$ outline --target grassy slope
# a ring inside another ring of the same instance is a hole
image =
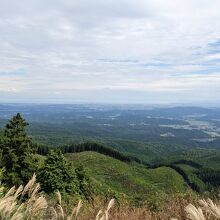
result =
[[[181,176],[176,172],[170,168],[163,167],[152,170],[138,165],[133,164],[128,164],[101,154],[93,152],[81,152],[83,153],[67,154],[66,153],[66,157],[76,165],[83,164],[87,170],[89,174],[93,177],[99,186],[100,191],[105,193],[111,188],[115,194],[119,195],[123,195],[127,197],[133,201],[138,201],[142,202],[145,201],[157,203],[158,202],[165,201],[165,198],[172,192],[186,192],[187,187]]]

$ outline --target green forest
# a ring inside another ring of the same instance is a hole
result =
[[[50,198],[50,203],[55,205],[56,197],[62,200],[66,210],[69,210],[68,204],[78,200],[82,201],[89,207],[93,206],[99,201],[108,201],[112,199],[120,206],[129,206],[136,210],[147,206],[150,212],[163,213],[166,209],[166,205],[177,199],[182,202],[195,200],[200,197],[207,197],[215,198],[219,188],[220,180],[219,154],[217,150],[198,148],[184,150],[180,149],[176,152],[170,153],[169,157],[157,157],[155,153],[153,159],[149,160],[147,158],[151,155],[140,157],[130,152],[121,151],[112,144],[98,140],[89,140],[56,146],[49,145],[38,142],[29,135],[28,127],[29,125],[19,112],[5,124],[2,130],[0,140],[0,156],[1,174],[0,176],[3,188],[10,191],[15,187],[19,189],[26,184],[23,194],[16,190],[16,197],[20,195],[20,202],[30,201],[28,195],[34,194],[41,190],[41,194]],[[31,190],[30,183],[34,179],[38,185],[26,196],[25,189]],[[156,146],[152,144],[151,148]],[[46,216],[50,215],[46,212]]]

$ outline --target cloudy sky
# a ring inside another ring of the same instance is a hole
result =
[[[59,103],[92,102],[138,103],[220,103],[220,0],[214,0],[64,0],[0,0],[0,102],[48,102]]]

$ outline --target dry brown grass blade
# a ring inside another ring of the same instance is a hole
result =
[[[40,185],[38,182],[32,192],[30,197],[33,198],[36,196],[40,189]]]
[[[77,219],[79,212],[82,206],[82,200],[79,200],[79,201],[76,207],[73,208],[71,213],[67,218],[67,220],[70,220]]]
[[[113,199],[111,199],[105,212],[105,219],[108,220],[109,218],[109,213],[110,209],[114,206],[115,202],[115,200]]]
[[[187,214],[187,218],[191,220],[206,220],[206,219],[203,213],[201,208],[196,208],[194,205],[190,204],[185,208],[185,210]]]
[[[58,205],[57,208],[59,211],[57,214],[58,214],[58,219],[60,219],[64,220],[65,219],[64,212],[64,211],[61,205]]]
[[[111,199],[107,207],[107,210],[105,211],[109,212],[110,209],[114,206],[115,202],[115,200],[113,199]]]
[[[79,200],[76,210],[75,219],[76,219],[82,206],[82,200]]]
[[[38,211],[41,211],[47,208],[47,202],[45,198],[43,197],[39,197],[34,203],[32,206],[32,216],[34,216],[40,212]]]
[[[33,174],[32,179],[28,182],[24,188],[23,193],[22,191],[22,196],[23,196],[28,193],[29,195],[29,197],[32,191],[32,188],[34,185],[36,181],[36,176],[37,175]]]
[[[6,198],[14,194],[16,190],[14,185],[13,187],[9,189],[9,190],[4,197]]]
[[[60,206],[62,203],[62,197],[60,191],[59,190],[55,192],[57,200]]]
[[[15,198],[17,198],[21,195],[23,190],[23,186],[21,184],[16,191],[14,195]]]
[[[23,189],[23,186],[19,186],[17,190],[13,187],[1,198],[0,199],[0,219],[10,220],[29,219],[34,219],[34,215],[35,217],[37,213],[44,213],[41,211],[47,209],[47,202],[45,198],[41,196],[37,195],[40,186],[39,184],[35,184],[36,179],[36,175],[34,174],[32,178]],[[21,202],[24,195],[28,193],[30,196],[32,191],[32,197],[25,201],[26,202]]]
[[[109,202],[107,207],[105,211],[104,210],[104,214],[100,217],[100,216],[103,212],[100,210],[96,216],[96,220],[109,220],[109,213],[110,209],[114,206],[115,200],[113,199],[111,199],[110,202]]]
[[[99,220],[100,219],[100,215],[104,212],[101,210],[100,209],[96,216],[96,220]]]
[[[208,213],[212,215],[218,219],[220,219],[220,207],[215,204],[214,203],[211,199],[206,199],[208,200],[199,200],[199,204],[200,204],[202,209]]]
[[[16,210],[12,216],[10,220],[17,220],[24,219],[24,212],[23,214],[24,203],[22,203]]]

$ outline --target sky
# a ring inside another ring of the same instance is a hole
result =
[[[65,0],[0,0],[0,102],[61,103],[74,103],[83,102],[164,104],[177,103],[220,103],[220,0],[214,0]]]

